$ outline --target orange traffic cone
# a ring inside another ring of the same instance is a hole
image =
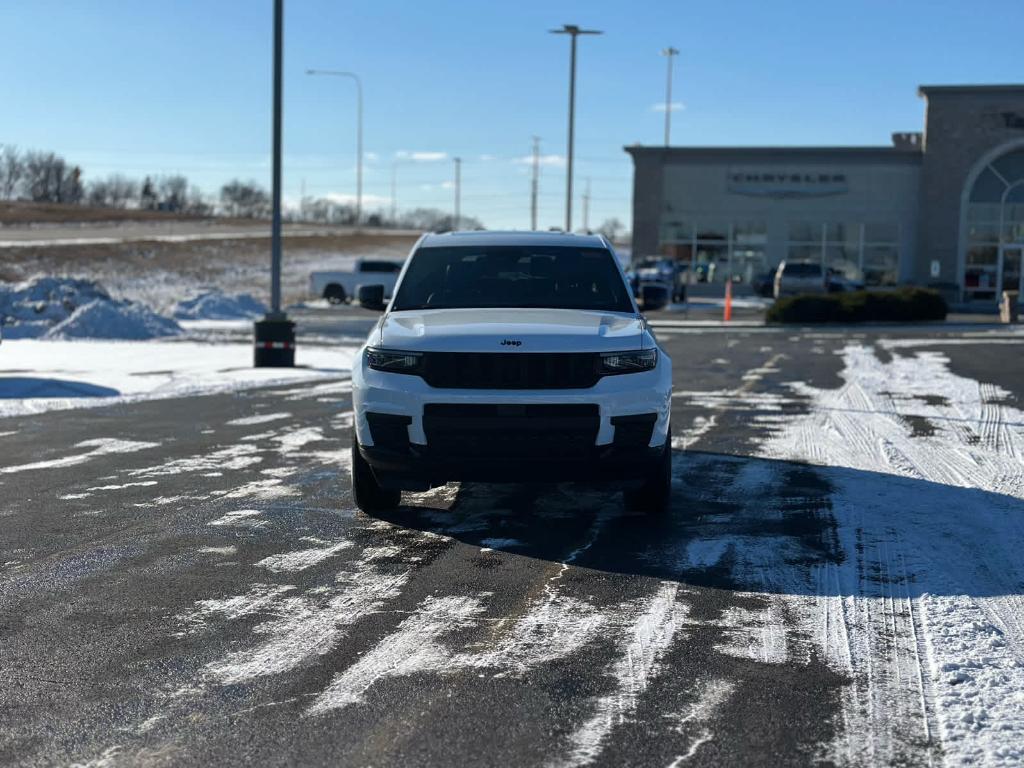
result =
[[[725,297],[723,321],[727,322],[731,321],[732,315],[732,280],[727,280],[725,288]]]

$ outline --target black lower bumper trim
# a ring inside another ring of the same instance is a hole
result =
[[[409,490],[424,490],[454,481],[504,483],[559,482],[612,483],[621,485],[643,480],[651,471],[664,449],[660,447],[636,447],[596,446],[584,455],[552,460],[549,456],[542,459],[452,459],[437,455],[426,446],[411,444],[408,452],[391,451],[375,447],[360,447],[360,451],[373,470],[378,482],[387,487]]]

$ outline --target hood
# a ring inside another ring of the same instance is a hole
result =
[[[504,309],[448,309],[405,311],[388,314],[382,321],[373,340],[382,347],[414,351],[515,352],[578,352],[638,349],[644,347],[646,332],[642,318],[625,314],[559,309]]]

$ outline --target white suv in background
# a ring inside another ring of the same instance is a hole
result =
[[[777,299],[783,296],[802,294],[827,293],[828,287],[825,272],[819,262],[792,262],[782,261],[776,271],[774,281],[774,297]]]
[[[669,500],[671,469],[671,360],[659,346],[636,306],[616,255],[604,237],[554,233],[455,232],[421,237],[406,263],[389,306],[383,307],[382,291],[371,285],[360,290],[360,303],[385,310],[353,365],[355,425],[352,455],[352,484],[357,505],[368,512],[397,507],[402,490],[423,490],[452,481],[509,482],[572,481],[612,481],[624,489],[628,506],[650,512],[665,509]]]

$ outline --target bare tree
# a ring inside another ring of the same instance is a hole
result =
[[[64,158],[52,152],[29,151],[24,155],[24,185],[31,200],[39,202],[73,203],[79,201],[82,196],[81,169],[77,167],[69,167]]]
[[[189,188],[185,211],[191,214],[206,216],[212,215],[213,210],[212,205],[206,201],[201,189],[194,185]]]
[[[105,207],[123,208],[127,206],[128,202],[137,200],[139,193],[139,186],[137,182],[119,174],[113,174],[102,180],[91,181],[87,188],[86,199],[90,205]]]
[[[140,207],[147,210],[152,210],[156,208],[158,200],[152,180],[149,176],[146,176],[142,184],[139,200]]]
[[[624,229],[624,225],[619,219],[612,217],[604,221],[598,229],[599,233],[607,238],[609,241],[614,242],[618,236]]]
[[[418,208],[401,214],[396,223],[402,228],[438,232],[451,231],[456,224],[454,215],[433,208]],[[460,214],[458,225],[463,230],[482,229],[482,224],[478,219]]]
[[[222,187],[220,193],[221,203],[226,213],[233,216],[253,218],[259,218],[268,216],[270,211],[270,201],[269,194],[254,181],[244,182],[236,179],[229,182]]]
[[[157,186],[158,207],[162,210],[177,212],[184,210],[187,202],[188,179],[181,175],[172,175],[157,179]]]
[[[24,166],[22,158],[16,147],[12,145],[5,145],[0,152],[0,196],[6,200],[14,199],[18,192],[20,183],[24,175]]]

